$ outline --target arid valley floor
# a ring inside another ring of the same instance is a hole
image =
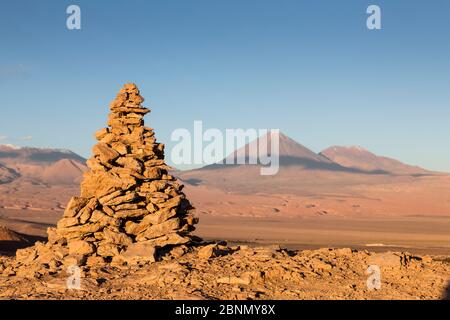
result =
[[[200,222],[196,234],[208,241],[228,240],[227,246],[217,246],[217,254],[199,259],[200,247],[160,257],[158,262],[128,268],[108,266],[83,267],[82,290],[67,290],[66,283],[68,275],[62,265],[54,270],[36,270],[6,269],[15,243],[20,247],[28,245],[22,241],[1,243],[4,256],[0,263],[3,274],[0,278],[0,297],[19,299],[448,299],[450,279],[450,218],[443,216],[426,217],[414,216],[339,217],[331,215],[278,217],[250,217],[218,215],[199,212]],[[61,210],[20,209],[2,208],[0,223],[22,234],[34,236],[30,241],[39,240],[45,241],[45,229],[55,224],[62,214]],[[378,290],[368,290],[366,282],[369,276],[366,272],[370,264],[380,265],[382,276],[382,287]],[[54,195],[54,203],[65,202],[58,196]]]

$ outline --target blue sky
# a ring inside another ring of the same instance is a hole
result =
[[[205,128],[278,128],[289,136],[317,152],[331,145],[360,145],[376,153],[435,170],[450,171],[450,124],[450,2],[446,0],[420,1],[368,1],[356,0],[328,1],[272,0],[112,1],[17,0],[2,3],[0,13],[0,143],[67,148],[87,157],[94,142],[93,132],[106,125],[108,105],[124,82],[136,82],[153,113],[146,117],[146,124],[156,129],[158,139],[166,143],[170,153],[170,133],[177,128],[193,129],[193,120],[203,120]],[[366,8],[371,4],[380,5],[382,12],[382,30],[371,31],[366,28]],[[66,27],[66,7],[71,4],[80,5],[82,12],[82,29],[70,31]]]

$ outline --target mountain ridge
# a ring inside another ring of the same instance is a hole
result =
[[[418,175],[436,174],[438,173],[420,167],[407,164],[395,159],[383,156],[379,156],[360,146],[345,147],[341,146],[332,146],[318,153],[313,151],[284,134],[279,132],[279,162],[280,166],[298,166],[304,169],[319,170],[338,171],[354,173],[403,175],[403,174]],[[257,146],[260,140],[267,140],[268,151],[270,150],[273,134],[269,133],[248,143],[242,147],[234,151],[219,162],[188,171],[216,169],[220,169],[224,166],[261,163],[256,159],[249,155],[249,150],[257,150]],[[356,152],[362,153],[366,157],[351,156]],[[348,160],[355,157],[354,164]],[[338,154],[334,153],[333,150],[339,150]],[[365,165],[364,160],[368,161]]]
[[[24,147],[4,144],[0,146],[0,182],[7,183],[19,178],[28,179],[41,183],[58,184],[75,184],[79,183],[83,172],[87,170],[86,159],[67,149]]]
[[[434,173],[432,171],[416,166],[410,165],[389,157],[377,155],[366,149],[360,146],[352,146],[348,147],[342,146],[332,146],[318,153],[334,162],[344,167],[370,171],[383,171],[392,174],[405,174],[409,175],[432,174]]]

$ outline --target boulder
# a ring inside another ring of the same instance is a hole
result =
[[[64,212],[64,217],[68,217],[68,218],[76,216],[81,209],[82,208],[87,204],[89,200],[88,198],[78,197],[72,197],[69,202]]]
[[[400,268],[401,266],[401,257],[398,255],[392,252],[386,252],[384,253],[376,253],[369,256],[367,263],[370,265],[376,265],[380,267],[395,268]]]
[[[87,172],[84,174],[84,178],[81,184],[81,195],[84,197],[93,197],[100,198],[113,192],[118,190],[125,191],[136,184],[136,180],[132,177],[120,177],[109,174],[106,172],[98,171],[93,172]]]
[[[86,241],[82,240],[73,240],[68,243],[69,255],[89,255],[95,252],[94,246],[90,243]]]
[[[146,229],[143,233],[138,235],[136,239],[139,241],[138,238],[141,239],[152,239],[160,237],[166,234],[167,234],[171,233],[180,228],[180,219],[178,218],[173,218],[162,223],[155,225],[153,225]]]
[[[156,262],[155,258],[156,250],[154,246],[149,243],[141,242],[130,244],[127,248],[120,256],[123,260],[129,264],[136,264],[146,262]]]
[[[93,147],[93,153],[97,156],[98,156],[101,162],[104,163],[110,163],[119,157],[120,155],[117,151],[112,148],[105,143],[99,143]]]
[[[209,259],[216,256],[217,247],[216,244],[212,244],[202,247],[198,252],[198,257],[202,259]]]
[[[97,249],[97,254],[102,257],[113,257],[119,255],[118,245],[110,243],[106,243],[102,241],[98,246]]]
[[[114,206],[119,205],[124,203],[128,203],[138,199],[138,195],[136,192],[132,192],[125,195],[116,197],[104,203],[105,205],[110,206]]]

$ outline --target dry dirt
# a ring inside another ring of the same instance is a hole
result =
[[[432,260],[429,256],[421,257],[403,253],[372,253],[347,249],[323,249],[312,251],[307,250],[298,252],[284,250],[274,246],[253,248],[245,246],[228,247],[223,244],[194,248],[184,254],[182,250],[176,250],[163,256],[156,262],[133,267],[105,265],[81,269],[81,290],[67,288],[67,280],[70,275],[65,266],[43,268],[42,270],[22,269],[16,262],[13,269],[9,258],[1,258],[0,268],[4,272],[0,279],[0,297],[4,299],[449,299],[450,266],[448,262]],[[380,289],[369,289],[367,282],[371,275],[366,272],[369,265],[376,265],[380,267],[381,285]]]
[[[284,217],[314,217],[326,215],[340,217],[375,216],[450,216],[450,175],[413,177],[409,176],[375,175],[307,170],[289,167],[281,169],[276,176],[260,176],[258,167],[246,166],[246,168],[229,166],[225,168],[208,170],[204,169],[180,173],[181,178],[186,184],[185,193],[200,212],[223,216]]]

